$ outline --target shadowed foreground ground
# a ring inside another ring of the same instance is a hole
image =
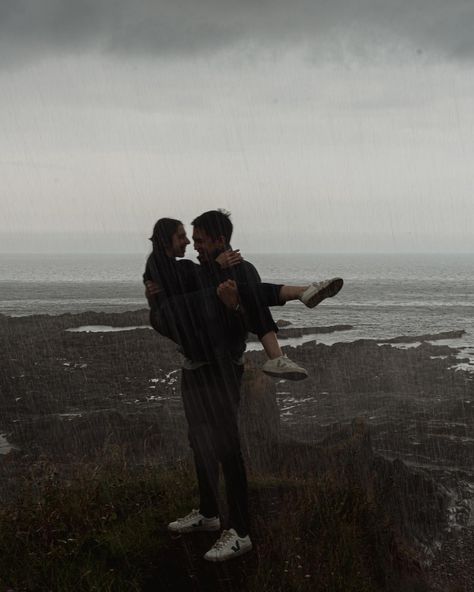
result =
[[[423,564],[423,540],[427,544],[438,528],[433,525],[443,523],[448,500],[431,479],[412,475],[395,464],[373,455],[367,430],[363,423],[355,423],[350,429],[317,446],[286,442],[274,447],[266,473],[250,471],[251,534],[256,548],[252,553],[221,565],[209,564],[201,558],[215,540],[215,532],[172,537],[166,530],[166,522],[196,506],[197,494],[191,466],[186,462],[171,470],[155,467],[130,468],[113,460],[99,466],[84,465],[73,469],[67,479],[61,476],[59,468],[50,463],[36,464],[15,497],[0,510],[0,581],[4,589],[21,590],[161,590],[165,591],[206,590],[252,591],[323,590],[357,591],[398,590],[429,590]],[[407,489],[401,494],[400,483]]]

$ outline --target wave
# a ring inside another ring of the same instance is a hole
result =
[[[333,302],[324,304],[324,308],[364,308],[368,309],[379,308],[444,308],[442,307],[451,308],[457,307],[462,308],[474,308],[474,304],[470,304],[463,301],[459,302],[419,301],[409,301],[399,302],[382,300],[384,301],[373,301],[360,303],[358,302]]]
[[[148,307],[146,302],[143,298],[115,297],[100,298],[94,297],[81,298],[76,297],[46,298],[0,300],[0,313],[12,316],[22,316],[47,312],[51,314],[58,314],[66,312],[83,312],[93,310],[100,312],[110,312],[114,309],[121,312],[129,310],[135,310]],[[375,300],[368,302],[325,302],[319,310],[332,311],[340,313],[352,311],[391,312],[414,310],[427,312],[431,310],[451,312],[458,310],[461,317],[474,315],[474,304],[458,301],[450,302],[428,301],[397,301]],[[286,308],[290,312],[297,312],[301,305],[297,303],[289,303]]]

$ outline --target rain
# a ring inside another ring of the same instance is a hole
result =
[[[472,154],[474,150],[474,7],[464,1],[417,0],[409,4],[384,0],[267,2],[110,0],[70,4],[48,0],[0,1],[0,172],[2,179],[0,233],[0,589],[10,591],[146,591],[151,590],[472,592],[474,588],[474,218]],[[198,216],[218,209],[234,226],[230,237],[219,227],[213,235]],[[219,420],[196,419],[198,397],[211,397],[206,413]],[[176,221],[170,230],[155,232],[155,223],[164,217]],[[160,292],[144,294],[147,273]],[[237,284],[222,293],[217,286],[228,278]],[[213,494],[203,486],[202,468]],[[214,480],[214,460],[221,480]]]

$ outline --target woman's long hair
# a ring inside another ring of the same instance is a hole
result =
[[[176,219],[168,218],[161,218],[155,223],[152,235],[150,239],[153,245],[153,252],[163,254],[172,244],[172,238],[175,233],[182,222]]]

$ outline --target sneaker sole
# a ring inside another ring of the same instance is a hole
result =
[[[240,556],[246,553],[251,551],[253,549],[253,545],[251,543],[250,547],[245,548],[233,553],[233,554],[226,557],[208,557],[204,556],[203,558],[208,561],[215,562],[223,562]]]
[[[318,292],[308,300],[305,304],[308,308],[312,308],[319,304],[322,301],[327,298],[335,296],[342,288],[344,283],[342,279],[338,278],[331,282],[327,287],[323,289]]]
[[[265,374],[272,377],[284,379],[294,381],[299,381],[308,378],[308,374],[306,374],[299,372],[278,372],[272,371],[262,370]]]
[[[172,529],[168,527],[168,531],[172,534],[188,534],[190,533],[203,531],[210,532],[216,531],[220,530],[220,523],[219,525],[210,527],[198,526],[200,527],[191,527],[179,529]]]

